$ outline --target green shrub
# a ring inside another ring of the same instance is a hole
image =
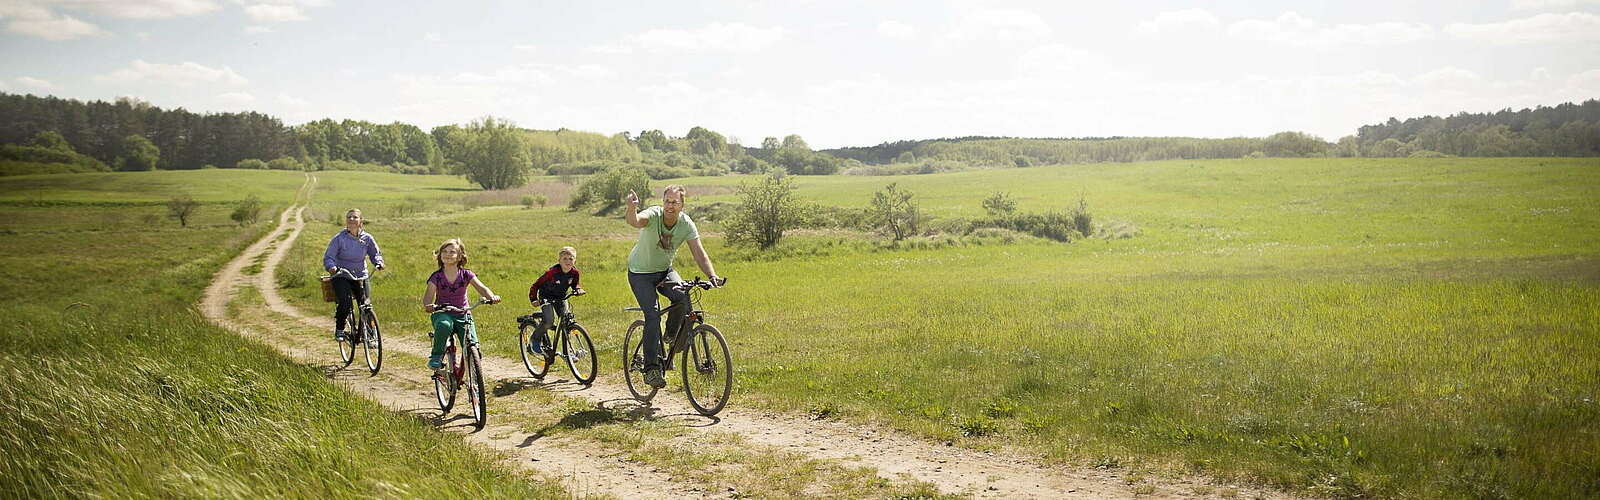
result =
[[[990,196],[982,201],[982,205],[986,212],[991,217],[1001,217],[1008,216],[1014,213],[1016,208],[1016,201],[1009,196],[1009,193],[1001,192],[995,192]]]
[[[240,202],[230,216],[231,219],[240,225],[253,225],[258,221],[259,215],[262,210],[262,203],[257,195],[252,194]]]
[[[569,204],[570,210],[577,210],[588,207],[595,208],[594,215],[605,215],[622,206],[622,200],[630,190],[636,193],[642,202],[650,197],[650,178],[642,167],[635,165],[619,165],[589,177],[580,184]]]
[[[805,207],[795,195],[795,186],[792,179],[782,175],[782,171],[776,171],[753,184],[741,183],[738,189],[742,205],[724,225],[727,241],[734,245],[754,245],[764,250],[777,244],[786,231],[798,228],[805,222]]]
[[[267,168],[273,170],[283,170],[287,171],[302,170],[300,163],[295,159],[288,157],[281,157],[267,162]]]
[[[1072,218],[1073,226],[1080,235],[1087,238],[1093,234],[1093,219],[1087,207],[1086,200],[1081,193],[1078,206],[1073,209],[1072,214]]]
[[[921,215],[913,193],[898,188],[897,183],[891,183],[882,191],[875,193],[868,209],[868,215],[874,226],[892,235],[895,241],[899,241],[918,232],[918,225]]]
[[[267,163],[258,159],[243,159],[236,163],[236,168],[241,169],[250,169],[263,170],[267,168]]]

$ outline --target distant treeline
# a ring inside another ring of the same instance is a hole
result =
[[[869,147],[849,147],[822,151],[827,154],[872,165],[919,164],[925,168],[940,169],[939,161],[987,167],[1066,163],[1119,162],[1180,159],[1237,158],[1254,156],[1281,157],[1340,156],[1344,157],[1469,156],[1600,156],[1600,101],[1590,99],[1580,104],[1565,103],[1558,106],[1480,114],[1462,113],[1446,118],[1428,116],[1401,121],[1391,118],[1387,123],[1360,127],[1357,135],[1347,136],[1334,143],[1301,132],[1283,132],[1264,138],[1199,139],[1195,138],[1082,138],[1040,139],[992,137],[973,137],[891,142]]]
[[[9,169],[11,173],[44,172],[36,167],[46,163],[59,172],[69,172],[152,166],[159,169],[248,168],[375,170],[409,173],[454,173],[480,178],[516,179],[531,174],[587,174],[624,164],[639,164],[654,178],[761,172],[777,167],[796,174],[833,174],[852,163],[812,151],[798,135],[765,138],[760,148],[748,148],[716,132],[698,126],[684,136],[676,138],[658,130],[608,135],[562,129],[550,131],[513,128],[515,145],[508,147],[499,131],[510,124],[489,117],[468,124],[439,126],[427,131],[406,123],[378,124],[364,121],[323,119],[289,127],[276,118],[254,112],[197,114],[180,108],[165,110],[133,98],[120,98],[113,102],[79,100],[0,93],[0,143],[16,146],[0,151],[0,161],[27,162],[28,166]],[[471,175],[473,169],[501,170],[493,175]]]
[[[1357,134],[1331,142],[1300,132],[1283,132],[1263,138],[1246,137],[1215,139],[1172,137],[1040,138],[970,137],[895,142],[814,152],[800,136],[766,137],[756,148],[699,126],[676,138],[658,130],[608,135],[570,130],[527,130],[493,118],[424,130],[412,124],[323,119],[289,127],[276,118],[255,112],[198,114],[180,108],[165,110],[131,98],[95,102],[0,93],[0,159],[0,174],[106,170],[230,168],[369,170],[421,174],[462,174],[490,188],[519,186],[530,175],[585,175],[622,166],[638,167],[653,178],[764,172],[774,168],[803,175],[928,173],[951,170],[1077,163],[1257,157],[1373,156],[1600,156],[1600,101],[1482,114],[1462,113],[1445,118],[1430,116],[1361,127]]]
[[[1492,113],[1460,113],[1447,117],[1427,116],[1401,121],[1390,117],[1386,123],[1360,127],[1356,136],[1346,136],[1337,143],[1334,153],[1340,156],[1366,156],[1385,157],[1439,154],[1459,156],[1501,157],[1506,156],[1600,156],[1600,100],[1591,99],[1579,104],[1565,103],[1552,107],[1540,107],[1518,111],[1507,109]]]

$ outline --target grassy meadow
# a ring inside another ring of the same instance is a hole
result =
[[[409,415],[394,413],[328,383],[320,369],[289,362],[269,347],[209,324],[195,306],[215,272],[252,241],[269,230],[276,214],[253,226],[240,227],[227,220],[223,202],[253,191],[269,204],[288,205],[304,178],[299,172],[205,171],[7,177],[0,180],[0,280],[12,326],[0,333],[0,409],[7,419],[0,427],[0,496],[15,498],[76,497],[142,498],[155,497],[381,497],[468,496],[570,498],[558,484],[534,481],[495,462],[495,458]],[[185,229],[159,215],[152,224],[119,213],[147,210],[179,190],[213,203],[201,207],[202,222]]]
[[[1097,221],[1127,221],[1141,229],[1135,238],[1057,243],[1016,235],[980,238],[939,235],[888,245],[875,236],[836,230],[799,231],[769,253],[725,247],[714,223],[703,224],[708,249],[731,286],[705,294],[710,320],[732,339],[737,369],[734,405],[811,412],[816,416],[877,423],[975,448],[1014,443],[1062,463],[1163,473],[1194,472],[1263,483],[1318,496],[1489,497],[1600,496],[1600,160],[1468,158],[1191,161],[1060,166],[893,177],[799,177],[800,197],[832,206],[864,207],[873,192],[893,181],[915,193],[924,212],[943,219],[982,216],[981,200],[995,191],[1009,191],[1023,211],[1067,210],[1083,196]],[[472,266],[509,304],[478,313],[480,333],[490,354],[514,357],[514,316],[526,312],[526,290],[564,244],[578,246],[588,295],[573,305],[601,348],[602,378],[616,380],[617,346],[629,321],[624,259],[637,233],[620,221],[552,207],[481,206],[448,190],[391,191],[369,173],[324,177],[313,206],[328,214],[350,206],[365,207],[392,269],[375,277],[376,302],[396,334],[423,338],[426,320],[416,305],[437,243],[452,236],[466,240]],[[281,282],[289,296],[309,311],[326,312],[313,284],[324,245],[338,227],[322,215],[297,244]],[[692,187],[688,213],[713,201],[731,201],[740,177],[676,179]],[[687,277],[699,273],[684,251],[677,266]],[[538,179],[540,189],[562,189],[557,179]]]

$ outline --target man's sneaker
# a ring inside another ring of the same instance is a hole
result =
[[[644,382],[654,388],[658,389],[664,387],[666,383],[661,369],[658,368],[652,369],[646,371],[643,378]]]
[[[337,342],[341,342],[347,340],[348,336],[346,332],[342,330],[337,330],[334,334],[334,340]]]

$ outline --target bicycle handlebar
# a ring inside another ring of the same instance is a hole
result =
[[[727,279],[722,277],[718,282],[706,281],[697,276],[692,281],[680,282],[671,285],[671,288],[680,291],[687,291],[694,288],[699,288],[706,290],[717,288],[726,285]]]
[[[462,313],[470,313],[471,310],[479,306],[486,304],[493,304],[486,298],[481,298],[473,304],[465,308],[461,308],[450,305],[430,304],[434,308],[433,312]]]
[[[373,276],[369,273],[366,277],[356,278],[353,271],[340,267],[336,267],[336,272],[335,272],[325,277],[330,279],[342,276],[348,279],[356,281],[361,281],[370,279]]]
[[[557,300],[564,301],[583,294],[576,293],[576,290],[568,290],[562,298]],[[537,300],[534,304],[540,304],[550,302],[542,298]],[[588,294],[586,290],[584,294]]]

